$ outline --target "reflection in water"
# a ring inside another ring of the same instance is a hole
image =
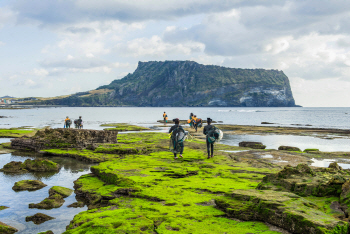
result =
[[[346,151],[350,151],[350,139],[322,139],[314,137],[306,136],[281,135],[234,135],[224,134],[224,138],[223,138],[220,143],[229,145],[238,146],[239,142],[246,141],[254,141],[261,142],[265,145],[267,149],[278,149],[278,147],[283,145],[290,146],[298,147],[302,150],[309,148],[316,148],[322,151],[327,152]]]
[[[11,154],[0,154],[0,168],[1,168],[10,161],[25,161],[26,159],[45,158],[60,164],[61,167],[59,173],[52,173],[40,172],[21,174],[7,174],[0,172],[0,183],[1,187],[0,194],[0,205],[4,205],[11,208],[0,211],[0,220],[18,229],[20,234],[23,233],[36,233],[51,230],[56,234],[64,232],[66,227],[76,214],[87,209],[86,207],[82,208],[68,208],[66,207],[76,201],[74,193],[66,198],[63,206],[57,209],[46,210],[32,209],[27,208],[29,203],[38,203],[48,196],[48,190],[53,186],[61,186],[73,189],[73,181],[74,181],[84,174],[90,173],[90,166],[94,164],[85,163],[72,158],[52,157],[44,157],[40,154],[30,153],[19,153],[18,152]],[[27,191],[16,192],[12,190],[13,183],[26,179],[33,179],[40,180],[49,186],[36,191],[27,192]],[[39,225],[36,225],[32,222],[25,222],[25,217],[31,215],[38,213],[39,212],[40,212],[56,218]]]

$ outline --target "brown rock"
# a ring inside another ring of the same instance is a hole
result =
[[[25,220],[26,220],[26,222],[34,221],[32,222],[35,224],[41,224],[49,220],[56,219],[52,217],[44,214],[42,213],[38,213],[32,216],[27,216]]]
[[[342,168],[335,162],[334,162],[330,164],[328,168],[331,168],[337,170],[342,170]]]
[[[301,151],[298,147],[286,146],[281,146],[277,149],[279,150],[294,151]]]
[[[239,145],[241,147],[247,147],[257,149],[264,149],[267,147],[260,142],[252,142],[242,141],[244,142],[240,142]]]
[[[28,172],[25,167],[23,163],[21,162],[11,161],[11,162],[6,164],[1,170],[0,168],[0,171],[10,173],[24,173]]]
[[[39,151],[43,149],[54,148],[85,148],[90,147],[94,148],[96,143],[117,143],[117,137],[118,131],[91,130],[85,129],[52,129],[48,128],[43,130],[38,131],[32,138],[17,138],[11,140],[11,144],[12,148],[17,149],[24,150]]]
[[[30,191],[34,191],[42,188],[46,186],[48,186],[47,185],[40,181],[36,180],[24,180],[16,182],[12,188],[15,191],[21,191],[25,190]]]

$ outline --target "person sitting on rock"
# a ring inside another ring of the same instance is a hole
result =
[[[169,133],[171,133],[170,145],[169,150],[174,153],[174,159],[178,159],[177,155],[178,153],[180,154],[179,157],[182,158],[184,157],[182,156],[184,148],[185,132],[181,125],[178,123],[180,122],[178,118],[172,120],[176,123],[169,129]]]
[[[65,124],[64,127],[66,128],[70,128],[71,122],[71,121],[68,116],[67,116],[65,120]]]
[[[212,131],[213,125],[211,125],[212,120],[211,118],[207,118],[207,126],[205,126],[203,130],[203,134],[206,135],[206,141],[207,147],[208,159],[213,157],[214,146],[214,142],[211,142],[208,135],[208,134],[211,129]],[[210,151],[211,148],[211,153]]]

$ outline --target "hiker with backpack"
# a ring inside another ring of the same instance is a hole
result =
[[[198,128],[197,122],[197,118],[195,114],[192,119],[193,126],[196,132],[197,132],[197,126]]]
[[[183,158],[182,153],[183,155],[184,145],[183,141],[184,142],[186,135],[184,130],[180,124],[178,123],[180,122],[178,118],[172,120],[176,123],[169,129],[169,133],[171,133],[170,145],[169,150],[174,153],[174,159],[178,159],[177,154],[181,154],[178,156],[181,158]]]
[[[206,135],[206,141],[207,147],[208,159],[212,158],[213,157],[214,145],[215,141],[219,139],[220,137],[220,130],[211,124],[212,120],[211,118],[207,118],[207,126],[205,126],[203,130],[203,134]]]

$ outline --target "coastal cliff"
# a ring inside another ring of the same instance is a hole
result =
[[[94,94],[87,92],[75,94],[65,98],[48,100],[40,103],[51,105],[86,106],[214,106],[267,107],[290,107],[295,106],[295,102],[292,93],[288,77],[281,71],[275,70],[230,68],[211,65],[204,65],[191,61],[165,61],[163,62],[151,61],[149,62],[139,62],[136,70],[132,73],[119,80],[115,80],[108,85],[99,87],[97,90],[107,90],[104,92],[97,92]]]

